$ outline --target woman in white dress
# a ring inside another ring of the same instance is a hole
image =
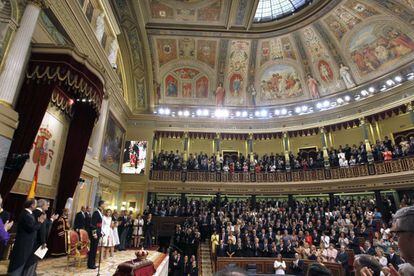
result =
[[[144,219],[143,220],[142,216],[138,215],[137,217],[138,221],[138,247],[139,247],[141,239],[142,239],[143,235]]]
[[[275,274],[278,275],[285,275],[286,265],[285,261],[283,261],[282,256],[281,254],[278,254],[277,260],[275,260],[274,264]]]
[[[112,221],[112,225],[114,241],[114,247],[117,248],[117,247],[120,243],[120,240],[118,232],[118,219],[119,215],[118,215],[117,211],[115,211],[113,212]]]
[[[109,250],[111,258],[113,254],[114,241],[113,237],[112,220],[112,213],[110,209],[107,209],[104,216],[103,217],[102,222],[102,226],[101,230],[102,234],[102,246],[104,247],[104,251],[103,258],[105,259]]]

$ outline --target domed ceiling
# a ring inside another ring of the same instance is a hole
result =
[[[144,0],[138,7],[144,15],[145,27],[152,63],[147,65],[153,72],[152,80],[146,81],[156,83],[149,96],[151,106],[215,106],[218,102],[215,92],[220,82],[225,89],[224,106],[230,107],[277,106],[326,97],[354,89],[412,62],[414,58],[414,0],[372,0],[316,1],[290,16],[270,22],[262,23],[255,23],[254,16],[260,1],[236,0],[209,0],[205,1],[193,0]]]

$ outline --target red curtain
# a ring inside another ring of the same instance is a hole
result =
[[[29,153],[48,106],[55,84],[40,83],[32,82],[29,83],[25,82],[21,90],[15,109],[19,114],[19,123],[14,135],[8,157],[9,159],[14,154],[20,154]],[[1,179],[0,192],[3,198],[6,198],[20,174],[22,168],[18,169],[7,169],[5,168]]]
[[[74,107],[74,115],[69,128],[64,155],[62,162],[59,184],[58,185],[58,192],[56,198],[56,209],[59,213],[64,208],[67,198],[72,197],[75,191],[81,173],[89,142],[93,129],[95,120],[97,116],[96,112],[86,103],[79,102]]]

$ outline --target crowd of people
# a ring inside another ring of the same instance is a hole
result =
[[[245,156],[241,154],[235,158],[234,156],[212,155],[209,158],[208,154],[202,152],[189,155],[187,162],[184,162],[183,155],[178,150],[174,153],[173,151],[167,152],[162,150],[159,154],[154,156],[152,163],[152,170],[175,170],[204,171],[242,172],[247,172],[251,171],[260,172],[269,172],[282,171],[286,170],[286,158],[284,154],[276,154],[272,153],[261,156],[255,153],[251,161],[250,155]],[[327,152],[327,161],[331,167],[348,167],[367,163],[369,158],[365,143],[362,142],[358,145],[355,144],[351,146],[347,144],[336,149],[330,148]],[[414,154],[414,136],[403,140],[395,146],[386,135],[383,141],[376,140],[376,143],[371,145],[371,150],[373,161],[386,161]],[[322,149],[307,152],[303,151],[298,152],[296,156],[291,152],[289,154],[289,164],[290,168],[296,170],[307,170],[325,167],[325,161]]]
[[[248,200],[239,200],[231,202],[225,198],[222,202],[193,200],[184,203],[178,199],[166,199],[152,202],[147,208],[150,213],[161,216],[181,216],[188,217],[184,223],[176,226],[173,243],[186,256],[191,256],[201,241],[206,240],[211,241],[213,255],[220,257],[268,257],[275,258],[279,263],[274,271],[281,272],[287,270],[286,266],[282,265],[283,258],[295,258],[296,267],[291,268],[300,274],[301,266],[297,265],[299,260],[312,260],[322,264],[328,262],[338,263],[342,265],[345,272],[349,275],[349,268],[350,249],[355,255],[364,254],[372,256],[382,267],[392,267],[397,270],[404,260],[399,256],[398,241],[398,233],[391,231],[391,222],[388,218],[398,209],[413,204],[413,198],[405,195],[401,198],[400,205],[396,206],[393,197],[382,197],[382,213],[378,208],[379,204],[372,198],[367,197],[345,198],[335,197],[333,206],[327,199],[316,198],[290,202],[270,200],[253,203]]]

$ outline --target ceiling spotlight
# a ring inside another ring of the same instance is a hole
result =
[[[398,75],[399,76],[397,76],[393,79],[397,82],[401,82],[402,81],[402,77]]]
[[[86,102],[86,98],[84,98],[83,97],[82,102]]]
[[[323,105],[321,102],[319,102],[316,104],[316,108],[321,109],[322,109]]]
[[[165,112],[163,108],[160,108],[158,112],[160,112],[158,113],[162,115],[165,114]]]
[[[352,99],[351,98],[349,95],[345,95],[347,96],[344,96],[344,100],[347,102],[348,102]]]
[[[338,98],[337,101],[338,104],[343,104],[344,102],[345,101],[341,98]]]
[[[153,114],[157,114],[157,111],[155,110],[154,109]]]
[[[280,110],[276,109],[274,112],[274,115],[279,116],[280,114]]]
[[[409,80],[413,80],[414,78],[414,72],[410,72],[412,73],[407,74],[407,79]]]
[[[183,116],[183,112],[181,110],[179,111],[178,112],[178,116]]]
[[[165,115],[170,115],[171,112],[170,109],[166,108],[164,111]]]
[[[259,117],[260,116],[260,112],[259,111],[255,111],[255,113],[254,113],[256,117]]]
[[[365,97],[365,96],[369,95],[368,91],[366,90],[362,90],[361,93],[361,95]]]
[[[183,113],[184,116],[187,117],[191,114],[190,113],[188,110],[185,110]]]
[[[261,110],[260,115],[262,117],[267,117],[268,113],[267,110]]]
[[[368,90],[370,93],[374,93],[375,92],[375,88],[373,87],[369,87]]]
[[[361,96],[362,95],[356,94],[354,97],[356,101],[360,100]]]
[[[281,115],[286,115],[287,113],[287,111],[284,107],[281,111]]]
[[[241,115],[243,116],[241,117],[247,117],[248,116],[248,112],[247,111],[243,111]]]
[[[387,91],[387,86],[385,85],[383,85],[380,89],[381,92],[385,91],[386,89]]]
[[[325,100],[323,103],[323,107],[329,107],[330,103],[328,100]]]
[[[202,114],[202,110],[200,109],[199,108],[196,112],[197,116],[201,116]]]
[[[209,114],[209,110],[205,109],[203,111],[203,116],[208,116]]]
[[[305,105],[301,107],[302,112],[306,112],[308,110],[308,106]]]
[[[388,79],[386,82],[386,83],[388,86],[392,86],[396,84],[395,83],[392,79]]]
[[[301,114],[301,109],[302,111],[301,107],[296,107],[295,110],[295,112],[299,114],[300,112]]]
[[[235,115],[237,116],[235,117],[240,117],[241,116],[241,112],[240,111],[236,111]]]

